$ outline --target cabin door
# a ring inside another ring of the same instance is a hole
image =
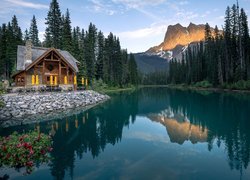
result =
[[[54,75],[49,75],[51,76],[46,76],[46,85],[51,86],[57,86],[58,84],[58,76]]]

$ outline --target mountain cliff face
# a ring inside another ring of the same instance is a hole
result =
[[[186,51],[188,47],[196,47],[199,42],[205,40],[205,25],[196,25],[192,23],[189,24],[188,27],[183,27],[180,23],[168,26],[163,42],[159,45],[151,48],[144,53],[140,53],[135,56],[136,60],[139,70],[143,73],[149,73],[159,71],[163,71],[168,68],[168,60],[174,59],[181,60],[183,55],[185,55],[184,51]],[[211,27],[212,35],[214,30]]]
[[[172,50],[178,46],[186,46],[191,43],[198,42],[205,39],[205,33],[204,28],[205,30],[205,25],[196,25],[192,23],[190,23],[188,27],[184,27],[178,23],[179,24],[168,26],[167,32],[166,32],[164,40],[160,45],[151,48],[146,52],[151,53],[156,53],[162,51],[167,51]]]

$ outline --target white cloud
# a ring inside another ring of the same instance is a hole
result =
[[[109,15],[114,15],[116,12],[112,7],[109,3],[108,5],[105,1],[104,3],[99,0],[90,0],[90,1],[93,5],[90,7],[86,7],[90,10],[92,10],[97,13],[103,13],[103,12]]]
[[[47,5],[36,3],[29,2],[21,0],[4,0],[14,6],[24,7],[36,9],[47,9],[49,8],[48,5]]]
[[[129,8],[138,8],[138,7],[140,8],[146,6],[153,6],[161,4],[167,1],[165,0],[111,0],[115,3],[120,3],[128,7]]]
[[[166,32],[167,26],[165,25],[152,25],[149,27],[143,28],[130,31],[128,31],[117,33],[118,36],[122,38],[137,39],[145,38],[148,37],[157,36]]]
[[[190,3],[187,1],[181,1],[180,0],[179,5],[186,5]]]
[[[45,40],[45,36],[43,35],[45,35],[45,31],[41,32],[41,30],[38,35],[40,41],[44,41]]]

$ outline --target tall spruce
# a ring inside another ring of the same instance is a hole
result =
[[[1,42],[0,40],[0,78],[2,79],[6,79],[6,66],[5,68],[6,58],[7,42],[7,28],[6,24],[2,24],[0,38]]]
[[[243,8],[242,7],[240,14],[240,20],[241,26],[240,24],[241,29],[240,33],[241,41],[241,53],[240,51],[242,58],[242,66],[243,64],[242,73],[242,77],[245,81],[248,78],[250,78],[250,54],[249,45],[248,43],[250,38],[249,37],[249,30],[248,25],[247,16]]]
[[[71,31],[72,33],[71,23],[69,10],[67,8],[66,12],[65,17],[63,15],[62,22],[63,26],[62,31],[62,49],[65,50],[66,50],[70,52],[72,51],[72,38]]]
[[[33,19],[32,17],[29,33],[29,37],[31,38],[29,38],[34,46],[40,46],[40,43],[38,35],[39,34],[38,30],[35,16],[33,14]]]
[[[57,0],[52,0],[51,4],[50,2],[50,7],[47,16],[45,25],[46,24],[47,26],[45,32],[45,46],[48,47],[61,48],[61,44],[62,26],[61,12]]]
[[[99,31],[97,36],[98,46],[98,51],[96,65],[96,75],[95,75],[97,80],[100,79],[104,80],[103,79],[103,74],[104,74],[103,70],[104,58],[105,54],[104,49],[105,38],[102,32],[100,31]]]
[[[26,28],[24,32],[24,42],[25,42],[30,39],[29,34],[29,32],[27,28]]]
[[[129,72],[129,79],[131,84],[136,85],[138,82],[138,77],[137,66],[134,55],[131,53],[130,53],[128,66]]]
[[[95,68],[96,56],[96,52],[97,34],[97,29],[94,24],[90,23],[88,30],[86,33],[85,38],[85,58],[86,62],[87,76],[90,81],[94,78],[95,74]]]

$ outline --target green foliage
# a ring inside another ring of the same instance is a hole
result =
[[[102,92],[106,90],[107,88],[108,90],[108,85],[104,83],[102,79],[97,79],[99,80],[94,80],[92,83],[92,87],[95,91],[100,92]]]
[[[234,83],[228,84],[230,83],[226,83],[222,85],[222,88],[226,89],[237,90],[250,90],[250,80],[244,81],[245,80],[241,80],[239,81]]]
[[[209,88],[211,88],[213,86],[209,81],[205,80],[203,81],[201,81],[194,84],[194,87]]]
[[[2,166],[6,166],[18,168],[25,167],[27,173],[31,173],[35,165],[41,163],[48,162],[49,158],[49,152],[52,151],[51,144],[52,146],[52,141],[50,137],[50,136],[34,131],[31,132],[23,134],[19,134],[15,132],[7,137],[0,137],[0,167]]]
[[[65,19],[63,15],[62,20],[63,25],[62,32],[62,49],[70,52],[72,51],[72,42],[71,29],[72,31],[71,27],[71,23],[69,10],[67,9],[65,16]]]
[[[129,76],[130,83],[134,85],[138,84],[138,78],[137,65],[135,61],[135,60],[134,56],[131,52],[128,64]]]
[[[47,26],[45,32],[45,41],[44,43],[46,47],[48,47],[61,48],[62,30],[62,26],[61,28],[62,22],[61,13],[59,5],[57,1],[58,0],[52,0],[51,4],[50,2],[50,7],[47,16],[45,25],[46,24]]]
[[[20,28],[18,25],[18,21],[15,15],[12,18],[11,22],[8,22],[7,25],[3,23],[0,29],[0,80],[5,79],[9,80],[11,76],[11,74],[15,71],[15,67],[17,54],[17,45],[21,45],[23,44],[22,37],[22,33]]]
[[[34,46],[40,46],[40,42],[38,36],[38,30],[35,16],[33,14],[33,17],[31,21],[30,29],[29,34],[29,38]],[[25,33],[27,33],[26,31]]]

